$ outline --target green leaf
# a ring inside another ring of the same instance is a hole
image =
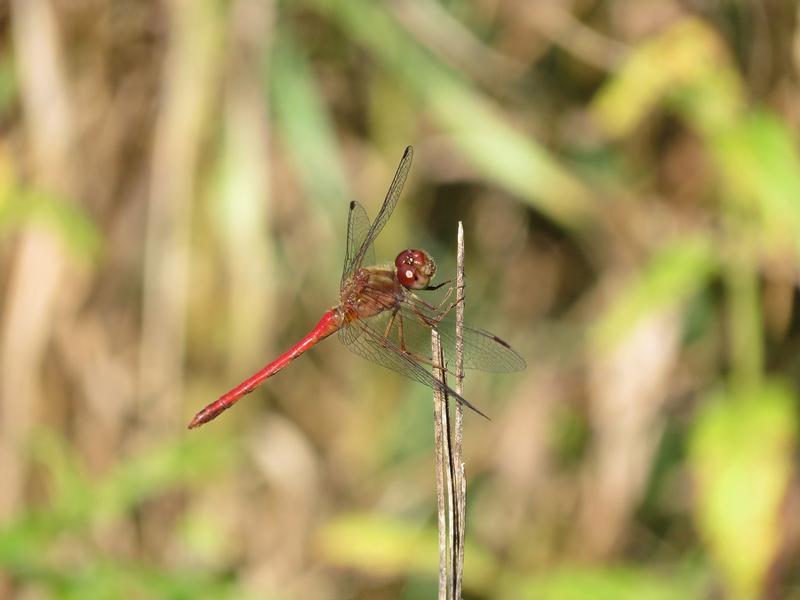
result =
[[[339,567],[354,568],[375,575],[394,576],[414,574],[435,576],[438,572],[438,535],[435,529],[414,523],[363,513],[341,515],[328,523],[320,532],[317,541],[317,548],[327,562]],[[490,555],[468,539],[466,543],[464,582],[466,588],[473,589],[486,589],[496,565]]]
[[[0,156],[0,235],[28,226],[35,225],[46,227],[57,235],[74,256],[84,260],[94,260],[100,252],[102,239],[99,230],[86,213],[73,202],[56,194],[38,189],[21,187],[12,178],[12,174],[2,165]]]
[[[51,484],[49,501],[46,506],[34,507],[0,529],[0,565],[14,566],[15,570],[24,572],[46,570],[45,549],[60,536],[70,533],[79,534],[92,526],[108,523],[139,503],[166,490],[207,477],[228,460],[235,448],[230,446],[210,444],[201,437],[182,438],[180,443],[159,447],[123,462],[100,482],[91,482],[81,468],[73,451],[58,436],[45,432],[38,432],[33,443],[33,455],[43,466]]]
[[[782,509],[792,476],[796,435],[794,402],[791,393],[781,385],[773,383],[760,388],[729,394],[719,393],[711,397],[697,418],[690,447],[690,462],[697,488],[696,514],[698,525],[732,598],[759,598],[759,591],[783,540]]]
[[[624,566],[609,566],[601,568],[567,566],[545,571],[538,575],[517,579],[501,597],[518,600],[637,600],[641,599],[654,600],[672,600],[680,598],[696,598],[703,597],[704,582],[695,569],[680,568],[675,576]]]
[[[779,248],[792,243],[796,251],[800,251],[800,174],[800,158],[793,135],[781,120],[768,112],[756,112],[743,118],[730,128],[712,138],[712,144],[731,212],[738,220],[739,225],[757,239],[759,243]]]
[[[653,39],[635,48],[619,71],[603,87],[593,101],[592,111],[596,119],[611,136],[620,137],[628,135],[659,105],[665,102],[674,105],[701,131],[715,131],[733,122],[744,106],[740,79],[733,69],[726,51],[717,34],[700,20],[687,19],[677,23]]]

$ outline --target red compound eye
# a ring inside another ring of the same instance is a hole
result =
[[[405,287],[412,289],[423,289],[429,286],[430,281],[435,273],[436,267],[434,261],[424,250],[414,249],[408,249],[400,253],[395,260],[396,274],[398,281]]]

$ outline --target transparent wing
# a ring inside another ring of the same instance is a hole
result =
[[[444,315],[434,307],[410,293],[397,306],[397,310],[393,310],[394,301],[390,298],[382,297],[375,290],[373,298],[371,291],[367,290],[363,301],[375,304],[378,314],[365,321],[370,330],[389,343],[390,347],[399,349],[410,358],[428,368],[432,365],[430,340],[432,327],[436,327],[439,332],[447,365],[451,370],[455,364],[455,317],[453,309]],[[464,368],[501,373],[518,371],[525,368],[527,362],[507,343],[493,333],[465,325],[464,330]],[[362,329],[358,327],[345,327],[339,333],[342,342],[348,346],[361,334]]]
[[[413,294],[408,293],[401,304],[401,311],[406,347],[415,352],[425,352],[425,343],[419,339],[427,337],[427,355],[430,356],[430,328],[435,326],[439,332],[446,358],[452,366],[455,360],[455,309],[450,310],[443,315],[441,311],[427,303]],[[463,334],[464,348],[464,368],[501,373],[520,371],[526,367],[526,361],[509,344],[491,332],[465,325]]]
[[[399,199],[413,159],[413,148],[409,145],[405,150],[381,208],[360,246],[353,254],[351,260],[345,264],[345,273],[351,273],[359,267],[365,264],[365,260],[369,260],[368,254],[371,252],[373,243],[390,217]]]
[[[342,279],[342,284],[355,268],[354,259],[363,246],[362,262],[366,262],[367,265],[375,264],[374,249],[372,242],[365,246],[365,241],[370,229],[370,222],[366,211],[362,205],[356,201],[351,201],[349,209],[347,225],[346,251]]]
[[[485,330],[475,328],[465,325],[463,333],[464,349],[464,368],[499,373],[506,373],[520,371],[526,369],[526,361],[506,342],[494,334]],[[451,360],[455,360],[455,318],[448,315],[437,328],[447,357]]]
[[[488,419],[485,414],[448,386],[442,383],[432,375],[429,368],[420,364],[417,357],[404,350],[394,341],[378,332],[375,321],[377,319],[383,321],[391,319],[391,313],[386,313],[370,319],[370,325],[357,321],[340,331],[340,339],[352,352],[377,364],[395,371],[415,381],[448,394],[457,401]]]

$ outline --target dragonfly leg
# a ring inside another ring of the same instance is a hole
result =
[[[394,323],[400,307],[395,307],[392,311],[391,316],[384,332],[384,339],[388,339],[389,334]],[[402,341],[402,322],[400,327],[401,337]]]
[[[398,337],[400,349],[403,353],[416,361],[427,365],[431,367],[442,368],[447,373],[453,376],[456,375],[445,366],[447,365],[434,365],[433,361],[428,357],[408,350],[405,345],[403,329],[403,316],[399,315],[397,319],[398,325]],[[394,321],[394,314],[392,319]],[[422,318],[425,318],[421,315]]]
[[[432,361],[426,357],[417,354],[410,351],[406,348],[403,324],[404,321],[402,315],[399,314],[399,306],[393,310],[384,332],[383,341],[385,346],[388,346],[388,342],[392,327],[396,321],[397,325],[398,344],[400,351],[404,354],[416,360],[432,366]]]
[[[408,350],[405,343],[403,324],[403,317],[399,313],[399,306],[393,310],[384,332],[383,340],[384,346],[388,347],[389,334],[395,322],[397,322],[398,332],[398,343],[400,351],[404,354],[419,362],[426,364],[433,367],[434,365],[431,359]],[[452,374],[446,367],[445,371]],[[424,314],[419,317],[424,319]]]
[[[448,292],[437,307],[437,312],[441,315],[439,319],[440,320],[447,316],[451,310],[453,310],[456,306],[464,301],[464,297],[463,295],[459,297],[454,301],[449,304],[444,310],[441,310],[442,305],[445,303],[455,288],[451,286],[448,291]]]
[[[425,322],[430,326],[435,326],[442,320],[460,303],[464,301],[464,297],[462,296],[448,304],[444,309],[442,308],[454,292],[455,286],[450,286],[445,295],[437,305],[433,305],[419,298],[415,299],[420,303],[437,316],[433,317],[421,315],[419,311],[415,309],[415,313]]]
[[[435,308],[438,313],[443,306],[454,292],[454,286],[449,286],[444,296],[439,303]],[[449,306],[445,312],[446,315],[455,304],[451,302],[450,308]]]
[[[404,353],[408,354],[405,346],[405,342],[403,324],[403,320],[402,315],[398,321],[398,337],[401,349]]]
[[[406,347],[404,335],[403,320],[402,314],[398,320],[398,337],[400,349],[404,354],[414,357],[413,353],[409,352]]]
[[[454,286],[449,286],[445,295],[440,301],[437,305],[433,305],[420,298],[417,296],[415,296],[415,300],[423,305],[428,309],[435,312],[439,312],[441,308],[448,299],[453,293]]]
[[[433,314],[429,315],[425,314],[411,302],[409,308],[413,311],[414,315],[429,327],[436,327],[450,312],[455,307],[464,300],[463,296],[452,302],[444,309],[441,308],[453,291],[452,285],[442,300],[436,307],[417,297],[414,298],[416,302],[422,305]]]

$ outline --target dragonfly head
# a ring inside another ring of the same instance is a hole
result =
[[[430,289],[430,282],[434,276],[436,271],[436,265],[433,259],[426,251],[419,249],[407,249],[400,253],[395,259],[396,275],[397,279],[404,287],[417,290]]]

